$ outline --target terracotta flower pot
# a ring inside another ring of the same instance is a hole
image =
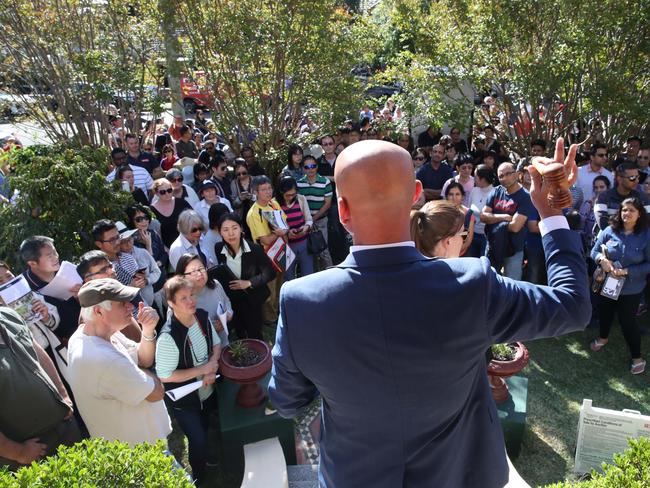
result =
[[[269,372],[272,364],[271,353],[269,346],[263,341],[255,339],[243,339],[242,341],[252,350],[263,356],[262,360],[254,365],[241,367],[234,365],[230,346],[227,346],[223,349],[220,360],[220,372],[224,377],[242,385],[237,393],[236,402],[240,407],[251,408],[261,405],[265,400],[265,394],[263,390],[257,382]]]
[[[513,359],[504,361],[493,359],[488,363],[487,369],[488,377],[493,397],[496,404],[501,404],[506,402],[510,398],[510,394],[505,379],[518,373],[529,363],[529,353],[524,344],[520,342],[516,342],[508,345],[515,347],[515,355]]]

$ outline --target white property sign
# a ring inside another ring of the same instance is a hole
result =
[[[611,462],[615,453],[621,453],[628,448],[627,438],[650,437],[650,416],[641,415],[638,411],[626,410],[618,411],[593,407],[591,399],[584,399],[581,409],[579,421],[577,445],[574,472],[582,474],[591,472],[592,467],[599,470],[602,462]]]

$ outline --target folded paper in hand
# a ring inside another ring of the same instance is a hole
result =
[[[63,261],[56,275],[46,286],[39,290],[42,295],[48,296],[62,300],[67,300],[74,295],[69,290],[75,286],[82,283],[82,279],[77,272],[76,267],[71,263],[67,261]]]
[[[203,380],[198,380],[189,384],[167,391],[166,394],[172,401],[176,401],[198,390],[203,385]],[[220,377],[220,375],[216,375],[216,379]]]

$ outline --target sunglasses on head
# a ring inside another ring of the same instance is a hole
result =
[[[183,177],[181,176],[179,177],[173,178],[166,178],[171,182],[181,182],[183,181]]]
[[[173,193],[173,189],[171,188],[169,188],[165,190],[160,190],[159,189],[158,194],[162,196],[166,194],[170,194]]]

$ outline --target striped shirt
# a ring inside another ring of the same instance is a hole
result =
[[[142,189],[146,195],[147,191],[153,188],[153,180],[151,176],[147,170],[141,167],[137,166],[133,166],[129,165],[133,172],[134,178],[134,187]],[[115,179],[116,171],[114,168],[106,177],[106,181],[110,183]]]
[[[311,184],[306,176],[298,180],[297,184],[299,193],[306,197],[310,211],[312,215],[316,214],[323,206],[326,198],[331,198],[333,193],[331,184],[329,180],[317,173],[315,182]]]
[[[170,334],[166,332],[161,334],[157,341],[155,354],[156,372],[160,378],[169,378],[178,366],[180,353],[174,340]],[[212,351],[208,351],[208,345],[207,340],[197,321],[188,330],[187,336],[190,344],[191,358],[194,367],[201,366],[207,362]],[[208,398],[214,389],[214,385],[199,388],[199,398],[203,401]],[[211,322],[208,322],[208,329],[212,336],[212,342],[215,346],[220,344],[220,340]],[[196,380],[201,379],[200,375]]]
[[[287,223],[290,229],[298,229],[302,228],[305,224],[305,219],[303,215],[302,210],[300,206],[300,202],[296,199],[293,204],[289,208],[285,205],[280,206],[285,213],[287,218]],[[307,234],[296,238],[289,237],[289,243],[298,243],[303,241],[307,239]]]

